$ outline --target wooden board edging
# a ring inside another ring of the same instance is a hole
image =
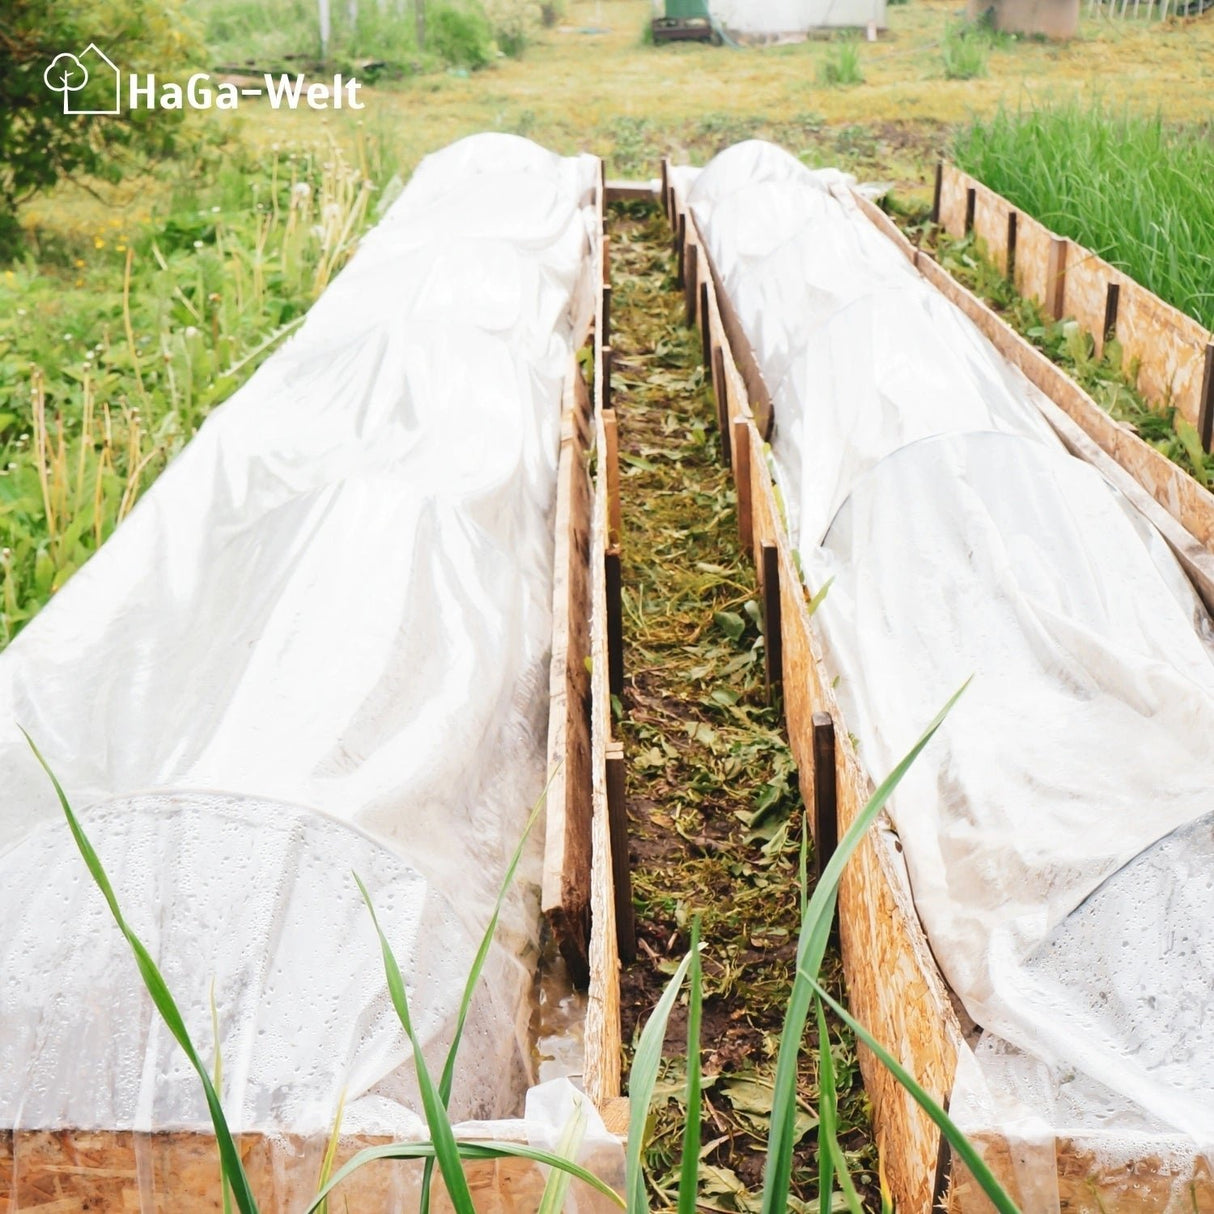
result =
[[[1173,404],[1188,422],[1197,427],[1201,421],[1206,353],[1214,338],[1199,322],[1163,300],[1086,248],[1045,228],[1038,220],[1013,207],[1009,201],[951,163],[944,163],[941,171],[939,223],[954,239],[965,236],[967,199],[974,199],[972,231],[985,245],[992,262],[1006,274],[1009,260],[1009,216],[1015,213],[1013,283],[1021,294],[1036,300],[1055,318],[1072,317],[1093,337],[1098,355],[1104,349],[1109,285],[1120,288],[1111,330],[1122,348],[1123,370],[1129,375],[1137,365],[1137,388],[1155,408]]]

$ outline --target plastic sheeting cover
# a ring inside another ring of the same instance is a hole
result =
[[[1207,1033],[1209,988],[1190,981],[1203,967],[1214,889],[1195,843],[1160,843],[1167,838],[1204,840],[1214,797],[1214,666],[1206,614],[1159,536],[1090,468],[1062,452],[1035,415],[1030,388],[851,205],[837,175],[811,173],[778,149],[751,142],[722,153],[696,180],[689,203],[775,399],[773,459],[811,588],[835,578],[817,617],[845,719],[867,768],[878,776],[893,767],[945,700],[972,674],[973,682],[939,735],[910,770],[889,807],[903,842],[918,909],[942,970],[974,1019],[987,1030],[976,1061],[962,1060],[951,1111],[967,1130],[1020,1119],[1016,1133],[1048,1142],[1047,1173],[1052,1176],[1055,1133],[1127,1159],[1141,1153],[1143,1134],[1187,1138],[1189,1155],[1214,1143]]]
[[[882,29],[886,23],[886,0],[710,0],[710,10],[717,21],[732,33],[763,38],[801,35],[818,28],[862,27],[873,21]]]
[[[347,1128],[401,1134],[414,1126],[408,1045],[387,1001],[376,943],[349,870],[366,878],[399,953],[427,1053],[441,1055],[505,866],[545,780],[553,506],[563,376],[590,312],[595,159],[562,159],[514,136],[477,135],[430,157],[289,341],[209,420],[106,544],[0,657],[0,1106],[0,1124],[24,1128],[100,1125],[143,1129],[210,1124],[196,1079],[139,994],[139,978],[85,873],[48,784],[15,726],[35,737],[92,833],[129,919],[164,967],[192,1035],[210,1054],[209,982],[215,980],[229,1118],[236,1129],[323,1131],[345,1087]],[[511,897],[467,1034],[452,1107],[455,1117],[515,1114],[528,1076],[526,1024],[539,914],[532,892]],[[534,847],[524,876],[538,877]]]

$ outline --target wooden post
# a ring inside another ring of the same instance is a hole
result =
[[[680,289],[684,288],[685,282],[686,219],[685,213],[679,212],[674,239],[675,246],[674,251],[676,259],[676,286]]]
[[[1047,297],[1046,304],[1048,312],[1054,320],[1060,320],[1064,313],[1065,286],[1068,240],[1064,237],[1052,237],[1048,258],[1047,275]]]
[[[622,522],[619,481],[618,442],[617,419],[614,410],[604,409],[602,414],[605,443],[604,459],[607,488],[608,530],[607,544],[609,548],[619,549],[621,541]]]
[[[932,207],[930,217],[933,224],[938,225],[940,220],[940,214],[942,194],[944,160],[939,159],[935,169],[935,175]]]
[[[834,724],[830,713],[819,711],[812,715],[813,790],[812,827],[814,842],[814,861],[816,880],[820,878],[838,845],[837,788],[837,773]]]
[[[705,369],[712,370],[712,350],[709,308],[709,284],[706,277],[700,284],[699,293],[699,309],[700,329],[702,348],[702,361]]]
[[[1103,343],[1115,339],[1119,307],[1120,283],[1110,281],[1106,288],[1106,298],[1102,336]]]
[[[765,682],[769,702],[774,701],[775,692],[782,679],[782,649],[779,550],[776,543],[764,539],[761,544],[761,572],[765,649]]]
[[[605,574],[608,675],[609,690],[611,695],[619,697],[623,696],[624,680],[622,600],[622,580],[621,561],[619,549],[613,547],[606,550],[604,556],[604,570]]]
[[[698,271],[698,248],[693,242],[686,246],[684,257],[685,292],[686,315],[685,320],[688,327],[694,326],[696,319],[697,289]]]
[[[606,782],[613,879],[614,909],[616,924],[617,947],[620,961],[630,965],[636,958],[636,936],[632,896],[626,800],[625,765],[622,742],[610,740],[606,745]]]
[[[1018,221],[1018,212],[1014,210],[1009,210],[1007,218],[1007,241],[1006,276],[1008,280],[1014,282]]]
[[[602,379],[601,408],[605,411],[613,408],[612,393],[613,349],[610,345],[602,345],[601,350],[601,359],[600,372]]]
[[[664,213],[668,221],[671,219],[669,157],[662,157],[660,162],[661,200]]]
[[[601,305],[602,323],[602,345],[609,346],[611,338],[611,305],[612,289],[609,283],[602,286],[602,301]]]
[[[1199,408],[1199,432],[1203,448],[1207,452],[1211,452],[1214,441],[1214,343],[1206,345],[1202,387]]]
[[[724,353],[720,346],[712,346],[712,382],[716,407],[721,458],[723,465],[727,468],[731,466],[731,427],[728,408],[728,390],[724,368]]]
[[[737,513],[740,541],[747,555],[753,556],[753,530],[751,496],[750,453],[748,422],[746,418],[735,418],[732,423],[731,433],[732,437],[731,448],[737,503]]]
[[[973,232],[976,206],[976,188],[972,186],[966,188],[965,222],[964,231],[967,236]]]

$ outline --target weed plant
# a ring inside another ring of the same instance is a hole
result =
[[[951,23],[946,28],[941,48],[944,75],[947,79],[966,80],[987,76],[988,62],[991,38],[985,26],[968,23]]]
[[[1098,103],[1075,103],[997,113],[993,118],[973,120],[957,137],[953,153],[960,166],[1050,228],[1079,242],[1122,270],[1151,291],[1210,328],[1214,328],[1214,145],[1209,124],[1179,125],[1156,116],[1139,116]]]
[[[833,41],[819,61],[818,70],[818,83],[829,87],[858,85],[865,81],[861,66],[860,43],[858,38],[850,34]]]

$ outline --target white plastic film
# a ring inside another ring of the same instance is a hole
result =
[[[477,135],[430,157],[288,343],[209,419],[112,537],[0,657],[0,1125],[19,1128],[209,1126],[198,1082],[142,995],[137,971],[80,862],[49,784],[16,728],[25,726],[55,769],[112,875],[120,904],[161,965],[203,1055],[212,1056],[210,989],[213,979],[225,1075],[224,1105],[235,1129],[311,1133],[326,1128],[344,1087],[347,1126],[400,1134],[417,1125],[409,1046],[387,999],[377,944],[350,870],[365,878],[406,972],[424,1050],[435,1068],[450,1041],[462,988],[507,864],[545,781],[555,480],[563,381],[593,305],[596,159],[562,159],[514,136]],[[510,900],[464,1040],[452,1113],[457,1118],[517,1115],[530,1070],[527,1025],[537,933],[538,834]]]
[[[834,579],[816,618],[843,715],[867,769],[879,777],[892,768],[952,692],[974,678],[938,736],[912,767],[889,806],[905,850],[917,907],[942,970],[985,1036],[960,1069],[950,1110],[968,1132],[1003,1134],[1021,1168],[1030,1209],[1056,1209],[1055,1140],[1066,1140],[1121,1167],[1143,1157],[1194,1160],[1214,1144],[1208,1033],[1208,931],[1214,908],[1214,870],[1202,861],[1214,795],[1214,661],[1207,615],[1159,536],[1089,467],[1064,453],[1032,406],[1034,391],[856,209],[837,174],[812,173],[773,146],[749,142],[726,151],[698,176],[689,196],[694,217],[756,354],[774,402],[773,463],[810,588]]]

